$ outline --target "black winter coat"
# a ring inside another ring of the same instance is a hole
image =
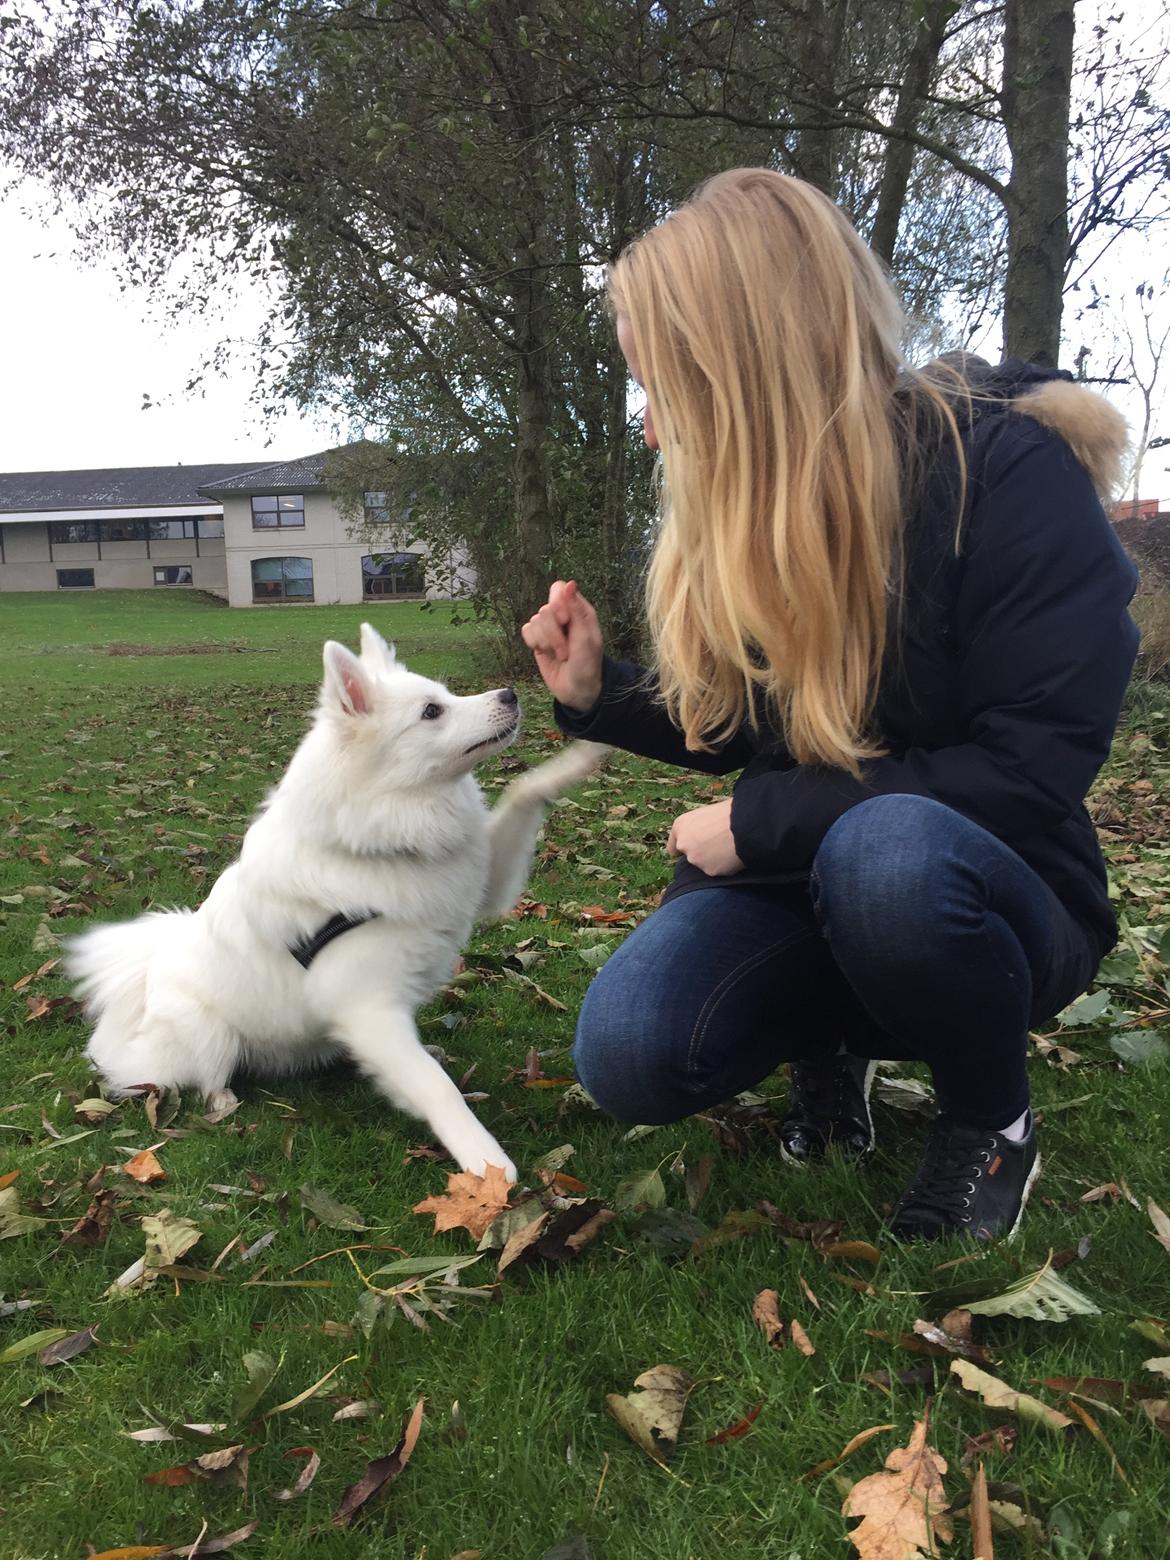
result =
[[[1103,859],[1083,801],[1110,748],[1139,639],[1128,611],[1137,573],[1116,539],[1087,469],[1115,463],[1125,429],[1095,396],[1061,382],[1069,377],[1011,360],[974,380],[981,399],[964,432],[968,479],[959,556],[955,556],[957,464],[953,449],[930,456],[914,514],[906,528],[901,626],[881,678],[874,725],[889,753],[863,765],[860,780],[835,767],[796,764],[776,731],[745,727],[716,753],[689,753],[642,668],[605,659],[602,696],[588,713],[554,707],[562,731],[714,775],[743,769],[734,789],[730,824],[744,871],[733,878],[710,878],[682,859],[668,894],[718,885],[791,883],[807,877],[824,834],[846,810],[873,795],[900,793],[934,798],[983,827],[1014,849],[1052,889],[1104,954],[1117,939]],[[1024,395],[1028,416],[1010,405]]]

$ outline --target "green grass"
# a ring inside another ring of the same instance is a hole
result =
[[[212,1129],[185,1103],[160,1151],[167,1182],[139,1194],[116,1169],[103,1177],[121,1196],[108,1242],[91,1250],[58,1245],[88,1204],[94,1172],[159,1139],[135,1102],[72,1144],[52,1138],[81,1130],[72,1106],[93,1091],[80,1023],[66,1005],[31,1017],[29,997],[66,995],[57,970],[15,992],[12,984],[54,956],[53,940],[95,918],[129,917],[151,903],[195,903],[235,852],[251,811],[286,762],[312,703],[322,638],[355,639],[362,608],[234,613],[196,598],[127,593],[79,598],[5,596],[1,605],[0,978],[4,983],[0,1166],[44,1228],[0,1243],[0,1291],[38,1305],[0,1323],[0,1350],[39,1328],[98,1326],[100,1345],[51,1370],[29,1359],[1,1366],[0,1556],[42,1560],[137,1543],[191,1543],[206,1517],[211,1535],[259,1521],[240,1554],[279,1557],[383,1556],[531,1560],[578,1532],[601,1560],[844,1556],[848,1547],[835,1477],[797,1478],[870,1424],[894,1423],[841,1469],[851,1481],[875,1470],[923,1412],[924,1386],[876,1390],[861,1373],[925,1363],[870,1332],[903,1333],[923,1311],[917,1295],[952,1279],[1015,1274],[1089,1234],[1091,1251],[1064,1274],[1102,1310],[1059,1326],[995,1317],[982,1330],[1010,1384],[1060,1404],[1039,1377],[1086,1375],[1153,1384],[1142,1360],[1166,1352],[1129,1329],[1135,1317],[1167,1317],[1170,1256],[1152,1237],[1144,1199],[1170,1206],[1167,1154],[1170,1071],[1164,1058],[1124,1068],[1108,1045],[1109,1024],[1168,1003],[1155,932],[1170,921],[1169,704],[1157,690],[1143,689],[1097,797],[1132,947],[1146,950],[1099,1027],[1067,1036],[1082,1060],[1066,1070],[1033,1063],[1047,1165],[1019,1242],[939,1273],[963,1248],[896,1248],[881,1221],[909,1172],[925,1123],[879,1106],[879,1154],[860,1175],[837,1163],[798,1175],[781,1164],[763,1123],[731,1151],[698,1119],[629,1140],[623,1127],[577,1109],[558,1115],[563,1089],[529,1090],[516,1071],[534,1046],[548,1075],[567,1073],[574,1013],[592,973],[580,952],[621,936],[582,924],[581,905],[648,910],[669,872],[661,846],[672,816],[719,793],[710,781],[617,756],[606,776],[554,811],[530,894],[549,910],[478,935],[468,959],[527,946],[541,957],[527,972],[564,1010],[487,964],[423,1015],[423,1031],[488,1098],[475,1106],[524,1169],[560,1142],[576,1146],[569,1169],[607,1202],[622,1178],[661,1162],[672,1207],[687,1206],[671,1162],[714,1152],[713,1182],[697,1214],[709,1227],[766,1197],[794,1217],[834,1218],[883,1252],[877,1271],[761,1234],[693,1256],[650,1251],[624,1216],[573,1264],[502,1283],[494,1301],[468,1302],[425,1335],[400,1314],[350,1336],[362,1282],[338,1246],[368,1240],[417,1252],[471,1250],[469,1236],[434,1236],[410,1206],[444,1187],[444,1165],[403,1155],[426,1134],[347,1074],[243,1089],[241,1110]],[[1117,1505],[1133,1509],[1130,1554],[1163,1554],[1169,1446],[1134,1406],[1092,1409],[1134,1489],[1120,1482],[1103,1447],[1082,1430],[1065,1442],[1024,1423],[1014,1452],[987,1456],[989,1478],[1018,1487],[1041,1521],[1063,1500],[1089,1525]],[[320,1396],[240,1432],[253,1451],[249,1487],[146,1487],[143,1475],[189,1459],[201,1447],[128,1441],[150,1411],[171,1420],[229,1422],[247,1351],[283,1359],[261,1409],[293,1396],[352,1354]],[[266,1252],[246,1270],[225,1259],[222,1283],[170,1283],[111,1302],[103,1291],[144,1249],[139,1218],[166,1206],[204,1231],[186,1262],[207,1269],[226,1245],[277,1232]],[[683,1366],[696,1380],[672,1474],[658,1470],[605,1413],[604,1397],[660,1361]],[[405,604],[377,608],[377,621],[415,667],[471,687],[479,678],[475,633]],[[955,1504],[965,1505],[964,1449],[999,1418],[957,1389],[940,1366],[930,1424]],[[422,1436],[403,1476],[344,1533],[329,1524],[342,1490],[395,1444],[418,1395],[429,1403]],[[751,1299],[765,1286],[809,1329],[816,1355],[769,1351],[750,1319]],[[362,1236],[314,1226],[297,1196],[306,1181],[359,1209],[373,1228]],[[252,653],[108,656],[109,642],[157,646],[231,643]],[[273,1498],[300,1470],[288,1449],[311,1444],[322,1459],[309,1492],[284,1505]],[[532,688],[523,758],[547,751],[545,703]],[[382,1416],[335,1424],[333,1392],[380,1401]],[[1123,1179],[1138,1201],[1080,1202],[1086,1188]],[[271,1281],[294,1276],[327,1281],[323,1289],[245,1286],[261,1267]],[[761,1404],[751,1433],[720,1446],[706,1440]],[[1003,1536],[998,1560],[1046,1550]],[[837,1281],[848,1274],[874,1279],[872,1296]],[[508,778],[498,763],[481,774],[490,791]],[[467,1433],[451,1433],[452,1401],[459,1400]],[[394,1255],[357,1251],[366,1272]],[[963,1522],[949,1554],[971,1554]],[[248,1187],[261,1179],[261,1198],[211,1187]],[[20,1408],[45,1387],[60,1395]]]

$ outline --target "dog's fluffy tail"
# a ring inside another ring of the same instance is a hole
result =
[[[191,911],[177,910],[148,913],[131,922],[97,926],[68,940],[66,947],[66,967],[92,1023],[108,1015],[117,1018],[118,1028],[128,1035],[135,1034],[142,1021],[145,1006],[147,970],[157,951],[175,935],[177,921],[189,919]]]

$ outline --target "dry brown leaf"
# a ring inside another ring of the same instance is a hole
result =
[[[608,1224],[616,1218],[616,1213],[595,1199],[570,1199],[513,1232],[502,1250],[497,1271],[499,1275],[512,1268],[529,1265],[537,1259],[556,1263],[570,1261]]]
[[[819,1311],[821,1308],[821,1303],[802,1275],[798,1275],[800,1285],[804,1293],[815,1309]]]
[[[739,1420],[708,1438],[704,1444],[711,1445],[722,1445],[734,1439],[740,1438],[748,1433],[762,1410],[763,1404],[759,1403],[754,1406]]]
[[[73,1227],[62,1237],[61,1244],[70,1246],[95,1247],[102,1244],[108,1236],[115,1204],[115,1194],[112,1190],[104,1189],[98,1191],[87,1210]]]
[[[985,1470],[981,1463],[971,1486],[970,1515],[973,1560],[994,1560],[994,1542],[988,1488]]]
[[[881,1252],[869,1242],[858,1240],[832,1240],[820,1248],[824,1256],[863,1261],[875,1266],[881,1262]]]
[[[95,1334],[92,1326],[60,1339],[40,1350],[37,1355],[38,1361],[42,1366],[49,1367],[67,1362],[91,1347],[95,1340]]]
[[[951,1362],[950,1371],[957,1376],[965,1389],[978,1394],[989,1407],[1015,1414],[1022,1419],[1037,1423],[1055,1433],[1064,1434],[1075,1426],[1068,1416],[1035,1398],[1012,1389],[1006,1382],[982,1370],[967,1360],[956,1359]]]
[[[1068,1401],[1070,1407],[1095,1439],[1103,1446],[1110,1458],[1113,1469],[1118,1478],[1133,1493],[1134,1487],[1129,1480],[1112,1447],[1097,1421],[1079,1402],[1070,1397]]]
[[[778,1292],[773,1289],[763,1289],[756,1297],[752,1305],[751,1312],[753,1319],[760,1328],[769,1346],[779,1349],[785,1345],[785,1325],[778,1311]]]
[[[1155,1428],[1166,1440],[1170,1442],[1170,1400],[1164,1399],[1143,1399],[1140,1404],[1141,1408]]]
[[[508,1203],[510,1187],[502,1167],[489,1165],[484,1177],[468,1172],[448,1173],[448,1187],[446,1195],[435,1195],[414,1206],[412,1211],[418,1214],[432,1213],[435,1217],[435,1233],[462,1227],[478,1240]]]
[[[800,1353],[806,1357],[811,1357],[816,1351],[807,1333],[799,1321],[792,1319],[789,1325],[790,1334],[793,1344]]]
[[[633,1384],[637,1390],[625,1396],[614,1393],[607,1394],[606,1405],[611,1414],[634,1441],[657,1463],[665,1467],[675,1452],[688,1397],[695,1384],[694,1380],[677,1366],[657,1365],[640,1374]]]
[[[1013,1450],[1018,1439],[1018,1430],[1015,1426],[1000,1425],[974,1436],[964,1436],[967,1446],[960,1460],[960,1467],[964,1468],[975,1459],[987,1454],[1006,1455]]]
[[[136,1154],[122,1165],[122,1170],[133,1179],[141,1184],[151,1184],[165,1180],[167,1175],[152,1149],[147,1149]]]
[[[943,1478],[947,1470],[947,1462],[927,1445],[928,1415],[918,1422],[906,1447],[894,1450],[885,1460],[886,1471],[873,1474],[853,1485],[842,1506],[843,1515],[864,1518],[848,1535],[861,1560],[921,1560],[937,1552],[937,1543],[949,1541],[952,1534]]]
[[[333,1518],[333,1525],[347,1529],[370,1499],[381,1491],[402,1472],[409,1461],[420,1432],[425,1406],[425,1398],[420,1397],[416,1403],[399,1442],[389,1455],[371,1461],[361,1479],[345,1490]]]
[[[876,1435],[892,1430],[896,1427],[891,1424],[872,1426],[852,1437],[840,1453],[813,1466],[799,1476],[801,1481],[806,1480],[828,1471],[840,1464]]]
[[[1147,1202],[1147,1211],[1154,1228],[1155,1239],[1168,1251],[1170,1251],[1170,1217],[1151,1197]]]
[[[320,1456],[311,1446],[300,1446],[291,1449],[285,1453],[285,1457],[295,1457],[308,1459],[294,1484],[290,1487],[274,1493],[273,1498],[279,1501],[288,1502],[303,1493],[313,1481],[320,1467]]]

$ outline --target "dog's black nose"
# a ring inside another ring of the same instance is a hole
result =
[[[497,697],[503,705],[511,707],[517,705],[518,701],[515,690],[511,688],[505,688],[498,691]]]

